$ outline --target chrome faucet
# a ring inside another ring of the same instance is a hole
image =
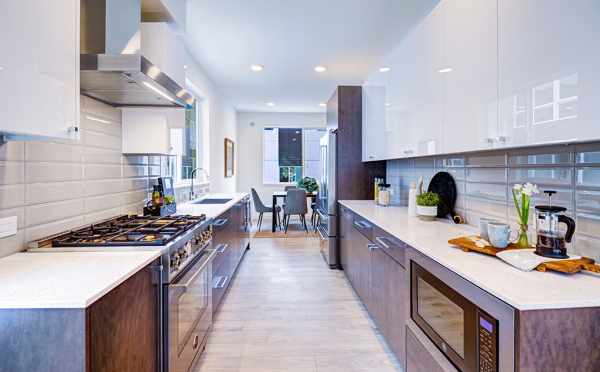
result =
[[[205,174],[207,181],[209,177],[209,176],[208,172],[203,168],[199,167],[194,169],[193,169],[190,174],[191,182],[190,193],[190,197],[189,201],[194,200],[195,196],[194,187],[194,179],[196,175],[197,171],[201,170]]]

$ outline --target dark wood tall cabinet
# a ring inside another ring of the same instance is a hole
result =
[[[386,161],[362,162],[362,125],[363,113],[362,86],[338,86],[327,104],[327,126],[329,130],[337,128],[337,172],[336,195],[338,200],[363,200],[374,198],[373,178],[386,176]]]

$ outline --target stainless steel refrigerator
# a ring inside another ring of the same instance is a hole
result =
[[[321,253],[327,264],[332,268],[339,268],[339,262],[337,228],[338,217],[337,213],[336,180],[336,169],[337,129],[328,129],[322,137],[320,141],[320,161],[321,167],[320,188],[317,200],[317,212],[319,216],[319,223],[317,226],[317,231],[320,237],[320,247]]]
[[[327,264],[334,269],[341,269],[339,246],[338,241],[340,237],[339,232],[338,200],[367,200],[373,198],[373,177],[385,177],[386,171],[386,162],[362,162],[362,117],[363,111],[362,86],[338,86],[327,104],[327,132],[321,139],[320,145],[321,155],[321,170],[320,189],[317,201],[317,209],[320,219],[317,229],[321,237],[321,252]]]

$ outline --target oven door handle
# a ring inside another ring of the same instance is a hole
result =
[[[195,271],[187,281],[186,283],[182,284],[180,283],[172,284],[168,287],[180,289],[184,292],[186,292],[188,288],[196,279],[208,266],[210,264],[217,253],[217,251],[213,250],[199,268],[195,270]]]

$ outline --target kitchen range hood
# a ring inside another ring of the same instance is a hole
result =
[[[195,98],[186,90],[142,54],[141,45],[141,28],[142,6],[141,0],[81,0],[81,37],[80,74],[81,94],[98,100],[116,107],[191,107]]]

